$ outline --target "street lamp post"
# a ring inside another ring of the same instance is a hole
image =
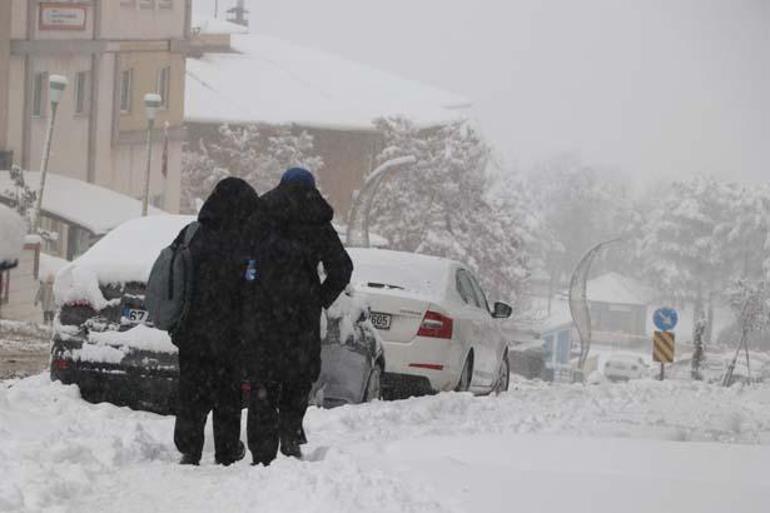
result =
[[[157,111],[162,103],[162,99],[160,95],[155,93],[149,93],[144,96],[145,111],[147,119],[146,150],[146,164],[144,190],[142,208],[142,216],[147,216],[148,211],[151,171],[152,143],[152,132]]]
[[[377,167],[367,178],[361,189],[355,197],[348,221],[346,236],[346,244],[350,247],[369,247],[369,215],[375,194],[389,171],[399,167],[415,163],[417,159],[412,155],[389,160]]]
[[[66,88],[68,81],[66,77],[61,75],[50,75],[49,80],[49,98],[51,109],[51,114],[48,125],[41,159],[40,174],[40,185],[38,190],[36,206],[34,212],[34,218],[32,223],[33,233],[37,233],[39,229],[43,198],[53,133],[55,119],[59,103]]]

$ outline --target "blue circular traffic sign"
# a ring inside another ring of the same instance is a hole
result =
[[[674,329],[678,322],[678,314],[676,310],[670,307],[663,307],[656,310],[653,315],[653,322],[658,329],[662,331],[670,331]]]

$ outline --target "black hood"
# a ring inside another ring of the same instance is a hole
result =
[[[315,187],[309,187],[300,183],[285,183],[262,195],[263,206],[272,219],[282,224],[322,225],[332,221],[334,214],[333,209]]]
[[[198,215],[198,219],[202,224],[217,228],[227,229],[238,226],[246,220],[257,207],[259,203],[259,197],[253,188],[246,182],[240,178],[228,177],[218,183],[202,207]]]

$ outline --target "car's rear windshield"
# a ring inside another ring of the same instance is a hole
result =
[[[380,288],[386,290],[404,290],[435,298],[440,298],[445,294],[448,269],[448,262],[438,258],[421,255],[412,255],[403,253],[381,250],[349,250],[354,263],[354,270],[351,282],[354,286],[366,286],[370,288]]]

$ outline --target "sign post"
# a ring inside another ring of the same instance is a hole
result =
[[[653,315],[653,321],[657,329],[654,333],[653,342],[653,361],[660,363],[660,369],[659,380],[663,381],[665,374],[665,363],[673,363],[675,352],[675,334],[673,331],[678,322],[678,314],[673,308],[667,307],[656,309]]]

